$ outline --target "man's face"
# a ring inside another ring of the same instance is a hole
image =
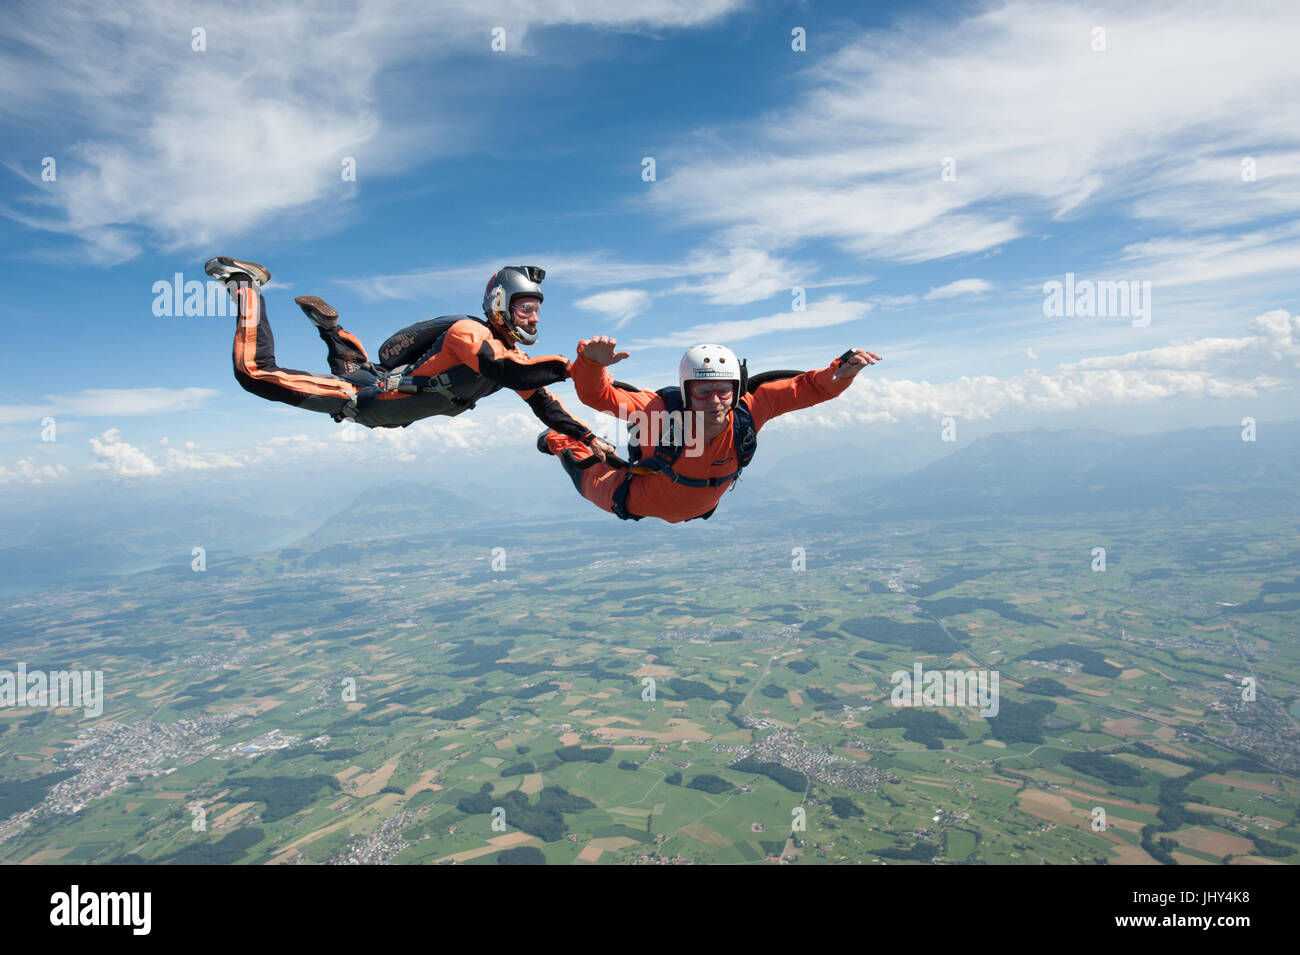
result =
[[[517,297],[511,307],[511,314],[517,328],[521,328],[530,334],[536,334],[539,323],[539,315],[541,303],[537,297]]]
[[[711,381],[693,381],[687,384],[690,392],[690,410],[703,412],[705,425],[719,425],[725,422],[731,409],[734,385],[732,382]]]

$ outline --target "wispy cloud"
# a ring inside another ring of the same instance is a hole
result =
[[[69,395],[45,395],[45,403],[37,405],[0,405],[0,424],[21,423],[38,421],[47,416],[56,418],[62,415],[81,417],[135,416],[170,413],[195,409],[220,392],[211,389],[190,387],[181,389],[151,388],[123,389],[89,389]]]
[[[992,290],[992,284],[985,280],[976,278],[958,280],[936,288],[932,288],[923,298],[928,301],[976,294]]]
[[[1130,244],[1123,248],[1124,268],[1130,277],[1148,280],[1161,289],[1237,279],[1272,273],[1294,273],[1300,270],[1300,223],[1293,222],[1285,225],[1231,234],[1217,233],[1187,237],[1159,237]]]
[[[721,322],[699,324],[667,335],[627,342],[625,346],[630,349],[657,347],[686,347],[703,342],[714,342],[728,344],[769,333],[827,327],[855,321],[864,317],[872,307],[870,303],[844,300],[841,296],[832,296],[826,299],[809,303],[804,311],[788,310],[761,317]]]
[[[668,217],[720,229],[718,240],[740,247],[782,251],[815,240],[829,241],[852,254],[909,263],[990,249],[1051,222],[1109,202],[1121,214],[1155,218],[1173,232],[1200,230],[1205,204],[1231,211],[1213,221],[1247,222],[1300,211],[1300,195],[1289,172],[1300,136],[1300,74],[1291,67],[1300,14],[1295,6],[1230,7],[1212,2],[1073,5],[1012,1],[942,26],[865,32],[806,71],[806,94],[788,109],[701,133],[702,147],[684,147],[674,159],[674,172],[646,200]],[[1261,151],[1256,183],[1243,184],[1238,160]],[[1105,30],[1105,50],[1095,50],[1097,25]]]
[[[444,268],[419,269],[404,272],[335,280],[366,300],[423,300],[435,295],[447,295],[449,291],[483,289],[489,276],[506,264],[534,264],[547,269],[548,276],[545,282],[586,288],[658,281],[700,274],[699,267],[677,263],[618,261],[607,254],[598,252],[584,255],[536,253],[518,254],[509,252],[500,259]]]
[[[600,293],[577,300],[574,304],[580,308],[600,314],[613,323],[615,329],[621,328],[631,319],[646,309],[651,297],[645,290],[633,289],[617,289]]]
[[[131,258],[146,246],[195,249],[313,207],[308,232],[337,226],[340,212],[357,187],[343,175],[347,160],[355,160],[356,180],[390,173],[466,142],[473,119],[454,84],[428,88],[427,109],[416,115],[376,95],[381,75],[488,48],[491,28],[503,28],[510,53],[528,55],[528,32],[535,26],[573,25],[631,31],[697,27],[722,17],[738,6],[736,0],[661,0],[625,5],[586,0],[443,1],[434,8],[414,0],[364,0],[295,6],[242,3],[198,7],[155,1],[126,8],[85,0],[48,7],[9,8],[1,25],[0,76],[8,93],[3,112],[39,127],[44,116],[74,120],[77,136],[49,130],[35,149],[56,159],[57,180],[41,181],[39,168],[9,167],[30,183],[19,204],[6,203],[5,214],[32,227],[81,238],[94,260],[108,264]]]
[[[741,248],[724,252],[700,251],[689,258],[688,264],[696,274],[704,276],[703,281],[681,283],[671,290],[676,293],[697,295],[714,305],[744,305],[767,299],[778,293],[790,294],[794,287],[813,287],[818,268],[815,263],[790,261],[759,249]]]

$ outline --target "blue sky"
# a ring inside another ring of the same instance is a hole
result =
[[[578,338],[614,333],[633,354],[617,376],[651,387],[671,383],[684,347],[709,339],[732,345],[754,368],[821,367],[850,345],[885,355],[841,398],[771,427],[795,447],[818,440],[865,446],[897,434],[936,434],[945,415],[963,423],[962,438],[1009,428],[1098,426],[1141,431],[1293,417],[1300,364],[1300,76],[1294,68],[1300,13],[1294,5],[1189,3],[815,4],[713,1],[472,3],[176,4],[18,5],[0,23],[1,125],[0,253],[10,280],[0,312],[7,344],[0,398],[0,494],[59,496],[90,482],[154,482],[322,462],[347,470],[417,468],[435,453],[511,461],[529,454],[539,425],[511,394],[499,394],[468,415],[347,441],[332,420],[247,395],[230,374],[231,317],[154,315],[154,283],[202,279],[202,261],[218,253],[264,262],[275,275],[266,297],[282,366],[325,371],[323,347],[291,298],[321,294],[372,350],[399,327],[437,314],[478,313],[485,279],[501,264],[537,264],[549,270],[538,353],[573,354]],[[1149,322],[1127,315],[1045,316],[1043,284],[1077,280],[1150,283]],[[852,476],[852,456],[818,465],[817,477]],[[563,385],[555,389],[573,412],[597,421]],[[792,288],[805,288],[807,309],[792,311]],[[57,440],[41,440],[44,419],[54,418]],[[654,157],[655,181],[643,180],[643,158]],[[793,29],[804,29],[806,50],[792,50]]]

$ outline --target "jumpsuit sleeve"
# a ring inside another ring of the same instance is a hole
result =
[[[554,355],[530,357],[518,349],[509,348],[497,339],[484,324],[470,319],[454,324],[445,335],[441,350],[486,378],[504,387],[519,391],[528,391],[565,380],[567,376],[568,362],[564,356]]]
[[[549,428],[559,433],[579,440],[589,444],[594,435],[590,428],[585,423],[569,414],[560,401],[542,387],[531,391],[519,391],[520,396],[525,400],[539,420]]]
[[[616,416],[621,420],[625,420],[632,411],[643,411],[659,396],[653,391],[631,391],[615,386],[607,368],[592,361],[584,356],[580,347],[578,358],[568,367],[579,399],[587,406]]]
[[[838,367],[838,358],[831,365],[823,369],[806,372],[793,378],[770,382],[760,385],[748,398],[756,430],[762,427],[766,422],[779,415],[810,407],[836,397],[844,392],[853,382],[853,378],[835,379],[834,374]]]

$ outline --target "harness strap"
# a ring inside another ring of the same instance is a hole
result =
[[[402,374],[401,383],[397,390],[403,393],[412,394],[423,392],[431,392],[440,394],[449,400],[455,406],[472,408],[475,404],[465,401],[452,391],[453,383],[449,373],[444,372],[436,376],[413,376]]]
[[[661,474],[669,478],[672,482],[686,487],[703,488],[720,486],[736,478],[741,473],[739,469],[726,476],[706,478],[690,478],[681,475],[671,467],[655,461],[654,457],[644,463],[630,469],[632,474]]]
[[[611,503],[612,512],[622,520],[640,521],[644,517],[628,512],[626,504],[627,497],[634,474],[634,469],[629,468],[627,475],[614,491]]]

